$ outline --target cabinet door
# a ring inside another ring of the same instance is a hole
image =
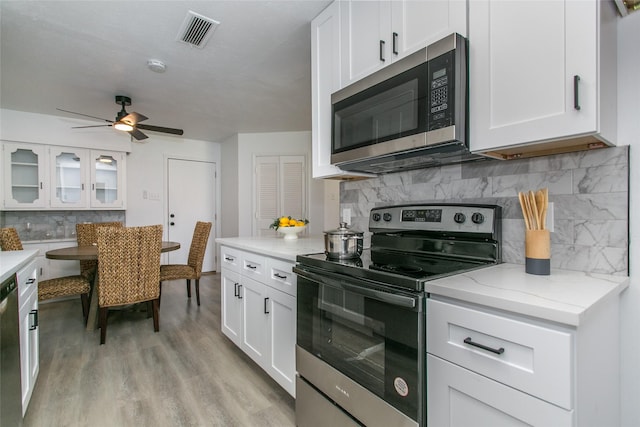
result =
[[[230,271],[226,269],[222,269],[221,280],[221,331],[238,346],[241,346],[242,341],[241,337],[242,329],[242,301],[240,298],[241,287],[240,286],[240,274]]]
[[[242,343],[241,348],[258,364],[265,369],[267,365],[268,349],[268,325],[266,321],[265,316],[267,309],[267,303],[266,286],[256,281],[246,277],[242,277],[242,306],[243,310],[242,327]]]
[[[24,416],[33,391],[39,370],[39,336],[37,320],[38,308],[37,289],[29,295],[26,303],[22,307],[20,311],[20,347],[22,394],[22,412]]]
[[[267,306],[267,315],[269,330],[270,353],[269,360],[268,373],[286,390],[295,398],[295,376],[296,368],[295,355],[296,333],[296,298],[283,292],[269,288]]]
[[[4,143],[3,148],[4,168],[4,207],[16,209],[30,209],[43,208],[47,206],[46,163],[47,154],[44,146],[25,144],[14,144]]]
[[[51,147],[50,152],[50,171],[51,193],[50,198],[52,207],[62,208],[66,209],[71,208],[84,208],[88,206],[88,193],[87,189],[88,181],[88,171],[87,167],[88,159],[88,151],[76,148]]]
[[[466,37],[467,33],[467,2],[463,0],[433,0],[427,1],[404,0],[391,2],[392,35],[387,36],[391,38],[391,54],[393,59],[399,59],[420,49],[453,33],[458,33]]]
[[[470,125],[470,146],[473,152],[533,142],[593,133],[597,131],[596,109],[597,81],[597,1],[500,1],[474,0],[469,3],[469,49]],[[573,103],[577,90],[579,109]]]
[[[113,209],[124,208],[126,199],[124,183],[125,181],[125,153],[100,151],[92,150],[90,159],[91,177],[91,208],[108,208]]]
[[[427,394],[428,398],[427,425],[434,426],[466,427],[471,426],[502,426],[506,427],[545,426],[573,426],[573,411],[565,410],[460,367],[428,354],[427,359]]]
[[[364,77],[381,68],[392,61],[391,54],[391,36],[390,1],[368,1],[349,0],[340,2],[341,36],[341,70],[342,85],[346,86]]]

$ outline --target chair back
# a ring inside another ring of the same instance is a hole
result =
[[[0,249],[3,251],[10,251],[23,250],[22,244],[16,229],[12,227],[6,228],[0,228]]]
[[[204,222],[198,221],[195,226],[194,232],[190,248],[188,259],[188,265],[192,267],[196,271],[197,277],[200,277],[202,270],[203,261],[210,232],[212,226],[212,222]]]
[[[100,307],[106,307],[130,304],[157,299],[160,291],[159,283],[162,225],[139,227],[100,227],[96,228],[98,255],[98,272],[100,278],[98,288],[98,301]]]
[[[85,246],[95,244],[97,243],[96,229],[100,227],[122,227],[122,222],[103,222],[101,223],[80,223],[76,224],[76,228],[77,242],[79,246]],[[80,260],[80,273],[86,277],[91,277],[95,271],[98,262],[94,260]]]

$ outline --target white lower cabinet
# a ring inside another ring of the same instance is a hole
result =
[[[38,318],[38,292],[37,265],[35,259],[17,273],[19,294],[18,292],[19,314],[20,322],[19,326],[20,340],[20,358],[22,391],[21,389],[22,405],[22,411],[23,417],[26,412],[35,384],[39,371],[39,341]]]
[[[427,393],[428,399],[428,426],[468,427],[473,426],[557,426],[573,426],[573,411],[568,411],[548,403],[454,364],[428,354],[427,359],[428,385]]]
[[[221,331],[238,346],[288,392],[295,397],[295,361],[296,319],[295,276],[291,270],[294,264],[249,252],[239,251],[232,248],[222,247],[221,292],[222,307],[221,312]]]
[[[557,427],[619,425],[619,373],[618,303],[613,301],[600,307],[578,325],[565,325],[432,295],[427,301],[427,423],[429,427],[452,426],[550,426]]]

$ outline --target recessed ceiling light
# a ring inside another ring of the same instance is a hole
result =
[[[154,59],[150,59],[147,63],[148,68],[153,71],[158,73],[162,73],[166,71],[166,66],[162,61]]]

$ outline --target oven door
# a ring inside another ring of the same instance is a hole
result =
[[[393,425],[419,425],[424,405],[424,324],[423,295],[391,289],[379,284],[303,266],[298,266],[293,270],[298,274],[297,287],[297,340],[299,355],[301,349],[319,364],[330,367],[323,373],[306,376],[304,363],[298,365],[299,374],[339,404],[357,393],[346,388],[339,379],[332,383],[330,372],[337,372],[387,404],[392,410],[413,421],[397,423]],[[370,405],[362,405],[365,400],[352,403],[366,414],[350,414],[367,425],[376,425],[388,415],[376,414],[376,422],[371,424],[366,419],[376,412]],[[354,409],[344,408],[350,413]],[[308,378],[315,376],[319,379]]]

